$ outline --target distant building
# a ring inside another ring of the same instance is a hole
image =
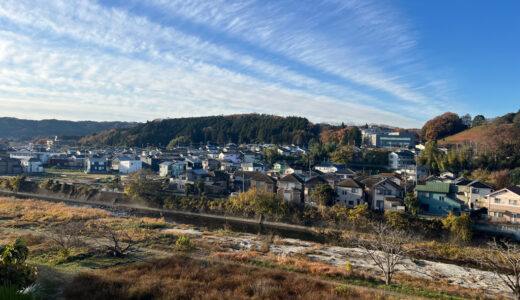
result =
[[[27,160],[22,160],[21,163],[24,172],[27,173],[41,173],[44,171],[42,163],[39,159],[33,157]]]
[[[86,169],[85,173],[92,174],[103,174],[107,173],[108,169],[106,156],[101,158],[88,158],[86,162]]]
[[[243,163],[242,162],[241,167],[244,171],[253,172],[264,172],[265,170],[264,166],[262,164],[256,163],[252,163]]]
[[[21,161],[19,159],[7,158],[0,158],[0,175],[18,175],[22,173],[23,169],[21,165]]]
[[[288,201],[292,201],[298,203],[303,203],[303,187],[304,183],[302,178],[295,174],[291,174],[283,177],[279,179],[278,184],[278,196],[283,199]]]
[[[343,165],[334,164],[329,162],[322,162],[314,167],[314,169],[319,171],[323,173],[336,173],[336,172],[345,168]]]
[[[383,148],[409,148],[414,147],[415,143],[415,133],[407,132],[400,132],[379,128],[368,128],[366,129],[362,129],[362,140],[363,144],[370,147]]]
[[[394,151],[389,153],[388,156],[389,168],[395,170],[402,169],[406,169],[415,164],[414,154],[410,151],[406,150],[402,150],[398,151]]]
[[[137,159],[129,158],[130,159],[121,160],[119,166],[119,173],[122,174],[129,174],[137,172],[142,169],[142,164],[141,160]]]
[[[165,177],[172,176],[170,177],[176,178],[183,172],[185,171],[185,163],[184,161],[180,161],[174,160],[176,161],[166,161],[159,164],[159,175]]]

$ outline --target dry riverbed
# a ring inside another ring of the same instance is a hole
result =
[[[219,234],[204,232],[190,228],[172,228],[163,230],[168,233],[189,235],[196,241],[200,241],[207,245],[220,245],[218,250],[231,252],[258,251],[264,256],[296,257],[300,258],[304,257],[313,262],[317,262],[344,268],[348,262],[356,269],[360,269],[368,272],[374,276],[381,276],[381,273],[372,260],[366,258],[361,248],[350,248],[331,246],[294,239],[273,237],[271,241],[267,241],[265,236],[242,233]],[[443,281],[450,284],[470,289],[480,289],[487,292],[491,295],[509,295],[508,288],[491,272],[444,263],[406,258],[398,268],[403,273],[413,277]]]

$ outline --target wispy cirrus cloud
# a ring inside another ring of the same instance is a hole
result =
[[[429,95],[435,85],[444,87],[443,81],[411,80],[418,60],[411,55],[415,41],[407,26],[402,24],[392,10],[361,2],[343,2],[323,1],[316,8],[314,3],[290,12],[278,3],[205,1],[149,2],[145,5],[126,2],[118,7],[92,1],[44,1],[37,3],[22,1],[8,1],[0,5],[0,103],[3,114],[38,118],[52,117],[82,119],[109,119],[142,120],[164,117],[191,116],[255,111],[285,115],[301,115],[317,121],[366,123],[374,122],[417,127],[426,117],[442,108],[443,104]],[[371,48],[371,44],[385,50],[378,54]]]

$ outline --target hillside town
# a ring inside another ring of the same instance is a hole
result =
[[[56,137],[45,140],[39,144],[0,142],[0,175],[10,175],[27,174],[31,180],[41,181],[50,175],[73,184],[100,184],[116,177],[122,179],[123,186],[135,174],[167,183],[166,192],[183,195],[196,194],[194,190],[203,190],[205,195],[223,198],[253,189],[274,193],[281,199],[302,205],[319,206],[312,196],[313,189],[320,185],[328,185],[334,191],[331,201],[325,205],[341,204],[350,208],[366,204],[373,211],[408,211],[405,199],[406,195],[413,194],[417,197],[422,215],[444,217],[450,215],[470,214],[484,221],[504,223],[517,223],[520,216],[520,187],[513,186],[497,189],[489,183],[470,179],[451,171],[445,171],[435,175],[427,168],[417,163],[418,157],[425,148],[424,144],[416,144],[415,133],[399,132],[384,128],[374,126],[361,130],[362,137],[360,146],[350,148],[360,156],[369,151],[376,151],[385,157],[376,164],[372,162],[339,164],[328,161],[309,161],[311,149],[307,146],[297,145],[276,145],[272,144],[178,145],[174,147],[81,148],[74,144]],[[81,180],[74,180],[71,172],[93,175]],[[123,192],[123,189],[114,188],[114,192]],[[447,148],[437,150],[446,152]]]

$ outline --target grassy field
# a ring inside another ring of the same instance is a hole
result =
[[[265,244],[253,251],[236,250],[235,245],[226,242],[226,236],[237,238],[239,234],[224,230],[191,236],[195,250],[187,254],[180,255],[176,245],[179,236],[185,234],[165,233],[165,229],[177,229],[181,232],[189,232],[194,228],[183,226],[174,226],[161,219],[129,217],[115,217],[103,210],[85,207],[72,207],[59,203],[9,198],[0,198],[0,244],[8,243],[21,236],[28,244],[30,252],[29,263],[37,265],[40,270],[39,282],[51,299],[56,295],[64,293],[67,299],[109,299],[116,295],[118,299],[198,299],[241,299],[245,298],[268,299],[276,298],[371,299],[415,298],[420,297],[438,299],[485,298],[480,290],[461,288],[443,281],[423,280],[407,276],[397,276],[394,285],[388,287],[372,272],[335,267],[324,263],[310,261],[305,255],[280,256],[269,253],[269,245],[278,243],[274,237],[257,237],[265,240]],[[122,237],[121,242],[136,242],[132,251],[119,257],[112,256],[108,250],[112,243],[106,236],[98,234],[100,226],[107,226]],[[68,243],[63,239],[71,236],[77,238]]]

